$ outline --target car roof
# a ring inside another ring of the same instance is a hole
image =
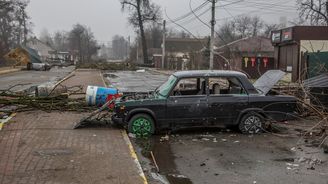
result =
[[[236,71],[224,70],[190,70],[186,71],[179,71],[172,74],[178,78],[195,77],[217,77],[215,76],[237,77],[241,76],[242,77],[247,77],[244,73]]]

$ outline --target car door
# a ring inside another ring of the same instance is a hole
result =
[[[173,125],[178,127],[191,126],[201,126],[207,122],[208,108],[207,96],[206,91],[206,83],[205,78],[189,78],[185,79],[180,79],[170,94],[167,100],[167,118],[169,122]]]
[[[213,78],[209,78],[209,83],[210,93],[208,98],[209,108],[208,117],[209,115],[209,123],[214,124],[212,125],[219,124],[224,124],[226,125],[233,124],[237,118],[240,112],[248,107],[249,101],[248,95],[242,85],[237,78],[229,77],[215,77]]]

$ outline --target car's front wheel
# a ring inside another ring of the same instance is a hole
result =
[[[128,129],[129,133],[133,133],[134,134],[138,137],[146,137],[151,135],[155,133],[155,126],[153,118],[146,114],[135,114],[130,120],[128,124]]]
[[[257,134],[262,132],[263,130],[264,118],[259,114],[255,112],[251,112],[246,114],[241,118],[240,124],[239,122],[239,129],[242,133],[247,134]]]

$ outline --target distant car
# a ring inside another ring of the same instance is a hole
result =
[[[129,132],[142,136],[146,135],[153,134],[158,130],[174,130],[189,127],[205,127],[234,126],[238,127],[242,133],[254,134],[262,132],[265,120],[270,119],[281,121],[287,119],[289,114],[295,113],[296,107],[296,98],[291,96],[274,96],[266,95],[268,91],[267,87],[256,89],[248,79],[246,75],[240,72],[232,71],[182,71],[175,73],[169,77],[167,81],[154,91],[153,95],[145,99],[133,100],[126,100],[124,97],[116,102],[112,119],[114,123],[120,124],[127,128]]]

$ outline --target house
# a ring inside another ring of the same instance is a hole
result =
[[[314,69],[319,67],[326,70],[328,69],[328,61],[323,60],[319,58],[317,53],[320,53],[320,58],[328,58],[328,26],[296,26],[277,30],[272,32],[271,37],[271,41],[274,48],[274,55],[275,67],[279,69],[289,73],[293,82],[301,80],[318,75],[323,72],[313,72]]]
[[[50,53],[55,53],[56,51],[55,49],[51,48],[48,44],[44,43],[35,37],[31,38],[27,41],[26,46],[33,49],[37,51],[38,55],[40,55],[42,61],[44,62],[51,58],[56,57]]]
[[[224,70],[234,70],[241,71],[247,74],[251,78],[257,78],[263,74],[268,70],[274,69],[274,48],[271,43],[270,39],[265,37],[259,36],[255,36],[257,37],[253,37],[243,38],[226,44],[215,49],[214,68]]]
[[[198,68],[198,67],[202,61],[201,58],[195,58],[196,54],[196,53],[200,53],[202,49],[203,49],[207,46],[209,42],[208,38],[202,38],[198,39],[194,38],[167,38],[165,44],[166,53],[165,54],[165,62],[164,66],[166,69],[181,70],[193,69]]]
[[[9,62],[15,62],[14,66],[26,66],[31,63],[42,63],[41,59],[36,50],[33,49],[28,47],[22,46],[13,49],[3,57]]]

